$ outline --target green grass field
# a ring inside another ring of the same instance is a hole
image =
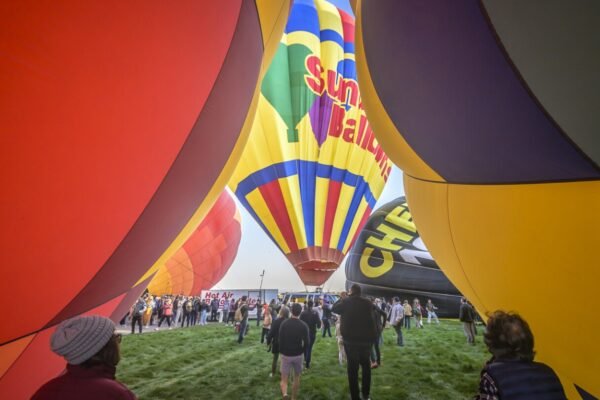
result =
[[[266,351],[266,346],[259,343],[260,331],[252,320],[252,327],[243,344],[238,345],[232,328],[221,324],[172,330],[124,337],[122,344],[122,360],[118,369],[118,378],[137,394],[141,400],[208,399],[281,399],[277,378],[269,378],[272,355]],[[425,324],[425,329],[404,330],[405,347],[396,347],[394,329],[385,329],[382,351],[382,367],[373,370],[371,396],[373,400],[393,399],[444,400],[472,398],[476,391],[481,367],[488,357],[480,336],[476,346],[468,346],[458,321],[443,321],[439,326]],[[318,338],[313,351],[313,360],[310,371],[303,373],[300,394],[300,399],[350,399],[345,367],[338,364],[336,338]]]

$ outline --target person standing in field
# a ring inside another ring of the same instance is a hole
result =
[[[262,302],[259,297],[258,301],[257,299],[256,308],[256,326],[259,327],[262,319],[263,306]]]
[[[422,317],[422,308],[420,304],[420,302],[416,297],[413,302],[413,312],[415,319],[415,327],[418,328],[423,328]]]
[[[147,307],[146,302],[141,298],[139,298],[132,308],[131,313],[132,318],[131,319],[131,333],[134,334],[135,329],[135,325],[137,322],[139,329],[139,333],[142,334],[142,319]]]
[[[309,300],[307,303],[307,307],[306,310],[302,311],[299,318],[304,322],[305,322],[309,329],[309,334],[310,342],[306,348],[305,359],[305,363],[306,369],[310,369],[310,366],[313,346],[316,339],[316,335],[317,329],[320,329],[321,325],[321,321],[317,312],[313,307],[314,305],[313,301]]]
[[[235,312],[239,312],[240,324],[239,329],[238,342],[240,345],[243,341],[243,337],[246,335],[247,331],[248,320],[249,310],[247,303],[247,296],[242,296],[241,300],[238,306],[238,310]]]
[[[234,298],[232,297],[229,304],[229,311],[227,319],[227,325],[229,325],[229,321],[231,321],[232,325],[236,324],[234,318],[237,307],[236,303]]]
[[[406,329],[410,329],[411,323],[411,319],[413,311],[411,306],[408,302],[408,300],[404,300],[403,309],[404,307],[404,326]]]
[[[300,385],[300,378],[302,370],[302,362],[305,354],[310,344],[309,328],[299,317],[302,311],[302,306],[295,302],[291,307],[291,318],[282,323],[279,329],[279,350],[281,354],[281,373],[280,388],[284,399],[290,399],[287,393],[289,376],[293,372],[292,400],[297,399]]]
[[[213,298],[210,304],[210,309],[211,313],[210,320],[212,322],[217,322],[217,318],[219,306],[219,302],[217,298]]]
[[[163,301],[161,317],[158,323],[156,330],[159,330],[160,326],[161,326],[163,322],[166,318],[169,329],[171,329],[172,307],[172,302],[170,298],[168,298]]]
[[[381,364],[381,352],[380,347],[383,343],[382,338],[383,330],[385,326],[387,319],[387,315],[377,304],[376,300],[373,298],[373,317],[375,321],[377,337],[372,347],[371,352],[371,368],[378,368]]]
[[[322,337],[326,337],[326,333],[330,337],[332,337],[331,330],[331,323],[332,315],[331,306],[328,301],[324,301],[322,308]]]
[[[224,299],[222,309],[222,322],[226,325],[228,324],[229,316],[229,312],[230,304],[228,300],[226,299]]]
[[[262,308],[266,310],[263,313],[263,323],[261,337],[261,344],[263,344],[266,337],[267,337],[272,325],[272,318],[271,314],[268,310],[268,308],[266,304],[264,304]]]
[[[402,329],[403,322],[404,316],[404,308],[400,301],[398,297],[393,298],[393,305],[390,312],[390,323],[394,328],[396,332],[397,336],[397,346],[404,346],[403,340]]]
[[[348,297],[340,300],[333,305],[332,311],[342,317],[341,329],[347,360],[347,370],[350,392],[352,400],[361,400],[361,392],[362,394],[362,399],[369,399],[371,380],[371,367],[370,356],[371,348],[377,338],[377,330],[374,318],[373,319],[374,306],[371,301],[361,296],[361,289],[359,285],[353,283]],[[358,375],[359,366],[362,371],[362,388],[359,390]]]
[[[290,312],[287,307],[281,307],[277,318],[273,321],[267,337],[267,343],[273,355],[271,372],[269,376],[272,377],[275,375],[276,371],[277,363],[279,355],[279,330],[281,325],[285,320],[289,318]]]
[[[436,313],[435,312],[438,308],[433,304],[431,299],[428,299],[428,300],[425,307],[427,311],[428,323],[429,324],[431,323],[432,317],[439,326],[439,320]]]
[[[151,318],[153,311],[153,305],[154,301],[151,296],[147,296],[145,300],[146,304],[146,308],[144,312],[142,320],[143,324],[145,327],[149,327],[150,321],[151,323]]]
[[[475,312],[464,296],[461,300],[461,305],[459,311],[459,319],[463,324],[463,328],[468,344],[475,345],[475,326],[474,322],[475,318]]]
[[[182,312],[182,303],[181,296],[178,295],[175,299],[173,303],[173,311],[174,317],[173,324],[174,324],[176,328],[181,316]]]

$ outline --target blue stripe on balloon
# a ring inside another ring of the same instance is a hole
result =
[[[364,180],[361,180],[361,182],[357,182],[357,185],[350,204],[348,211],[338,242],[337,249],[342,252],[349,235],[352,224],[356,217],[356,214],[360,205],[362,199],[368,186]]]
[[[280,163],[273,164],[255,172],[247,177],[239,183],[236,192],[237,198],[245,198],[246,195],[257,188],[276,179],[283,178],[298,174],[299,170],[301,175],[308,172],[312,169],[314,176],[329,179],[351,186],[356,187],[360,185],[364,185],[364,189],[361,193],[371,208],[375,207],[376,200],[370,189],[368,184],[363,177],[349,172],[349,171],[328,165],[310,161],[298,160],[291,160]],[[311,166],[309,170],[308,164]]]
[[[361,198],[365,200],[371,209],[375,207],[376,199],[367,183],[363,177],[333,166],[310,161],[296,160],[292,160],[274,164],[257,171],[247,177],[239,183],[235,193],[239,200],[261,226],[274,242],[273,238],[252,209],[246,198],[248,194],[259,187],[275,180],[299,174],[299,180],[302,206],[308,246],[314,246],[314,230],[315,186],[317,177],[343,183],[355,189],[341,233],[337,248],[341,251],[347,241],[351,226],[360,205]]]
[[[299,31],[309,32],[318,37],[320,32],[318,13],[313,0],[296,0],[291,8],[285,32],[288,33]]]
[[[343,45],[344,51],[344,53],[349,53],[354,54],[355,52],[355,44],[351,42],[344,42],[344,47]]]
[[[341,34],[334,30],[327,29],[325,30],[320,31],[320,38],[321,42],[332,41],[338,44],[341,48],[345,48],[343,38]]]
[[[313,162],[312,163],[304,162],[298,162],[299,174],[299,180],[301,200],[303,211],[303,217],[305,226],[307,243],[308,246],[314,246],[314,219],[315,197],[316,176],[317,164]]]

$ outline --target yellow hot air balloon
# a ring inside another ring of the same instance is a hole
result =
[[[390,173],[391,163],[375,139],[364,112],[357,83],[354,59],[354,17],[347,6],[345,11],[324,0],[294,2],[286,30],[273,61],[262,83],[257,112],[247,146],[229,185],[240,201],[288,258],[306,285],[322,285],[339,265],[372,211]]]

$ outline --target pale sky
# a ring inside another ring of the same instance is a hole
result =
[[[265,270],[263,289],[277,289],[283,291],[306,290],[292,266],[279,249],[264,232],[240,203],[236,200],[242,219],[242,236],[237,256],[225,277],[216,285],[213,289],[258,289],[260,284],[260,275],[263,269]],[[401,170],[394,166],[391,175],[377,203],[375,208],[405,194]],[[345,280],[344,263],[338,269],[324,285],[324,290],[330,291],[344,290]]]

